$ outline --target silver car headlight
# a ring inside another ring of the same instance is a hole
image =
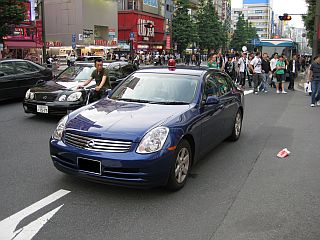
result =
[[[30,99],[33,100],[35,96],[35,93],[31,92],[30,92]]]
[[[29,99],[30,97],[30,89],[26,92],[25,97],[25,99]]]
[[[58,99],[59,103],[60,102],[66,101],[67,97],[66,95],[61,95]]]
[[[80,99],[82,95],[82,92],[76,92],[71,94],[67,97],[67,101],[74,102],[72,101],[76,101]]]
[[[142,153],[143,154],[156,152],[162,149],[163,146],[167,138],[169,132],[169,128],[162,126],[161,127],[157,127],[151,130],[144,136],[139,145],[136,152],[138,153]]]
[[[57,126],[52,135],[52,138],[56,140],[61,140],[63,133],[63,132],[65,129],[66,123],[68,119],[68,116],[66,116],[62,118],[59,122]]]

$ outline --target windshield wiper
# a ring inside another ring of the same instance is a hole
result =
[[[156,102],[150,102],[150,104],[155,104],[170,105],[188,105],[191,103],[180,101],[168,101],[158,102],[154,101]]]
[[[120,99],[116,99],[114,100],[119,100],[123,101],[132,102],[144,103],[148,103],[151,101],[141,99],[137,99],[123,98],[118,98]]]

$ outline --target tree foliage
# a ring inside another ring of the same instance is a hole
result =
[[[218,49],[226,46],[228,41],[227,42],[228,34],[227,36],[226,26],[222,24],[222,23],[219,19],[212,1],[200,0],[200,3],[199,3],[195,21],[196,23],[197,34],[198,38],[197,40],[198,44],[201,49]]]
[[[25,0],[0,0],[0,42],[2,42],[4,37],[12,33],[14,26],[18,25],[25,20],[26,12],[26,10],[23,4],[24,3],[29,1]]]
[[[306,1],[308,4],[308,10],[307,15],[304,15],[303,18],[304,23],[307,33],[307,38],[310,46],[312,46],[313,38],[314,34],[315,22],[316,1],[314,0],[306,0]]]
[[[195,26],[192,20],[190,15],[188,14],[188,10],[190,6],[190,4],[189,0],[177,0],[176,5],[177,9],[173,18],[172,23],[172,33],[173,41],[177,43],[178,47],[178,51],[181,52],[185,50],[191,42],[192,43],[195,39]]]
[[[233,35],[233,37],[230,44],[233,49],[240,51],[242,48],[242,46],[247,46],[249,50],[251,48],[253,47],[251,45],[250,47],[251,40],[255,38],[258,38],[258,35],[256,29],[253,27],[252,27],[251,23],[246,20],[245,20],[243,15],[239,15],[237,24],[236,25],[236,29]]]

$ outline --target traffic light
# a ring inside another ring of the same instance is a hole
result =
[[[288,21],[292,20],[292,17],[291,16],[287,14],[283,14],[283,16],[279,16],[279,20],[284,21]]]
[[[154,25],[151,23],[149,22],[144,25],[146,29],[147,28],[154,28]]]

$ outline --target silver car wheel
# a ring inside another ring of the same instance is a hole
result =
[[[235,131],[235,135],[238,137],[240,135],[242,124],[242,119],[241,112],[238,112],[236,116],[235,123],[235,127],[234,125]]]
[[[175,176],[177,183],[181,184],[185,179],[187,176],[189,168],[190,156],[190,154],[187,148],[181,148],[177,156],[176,162],[175,165]]]

